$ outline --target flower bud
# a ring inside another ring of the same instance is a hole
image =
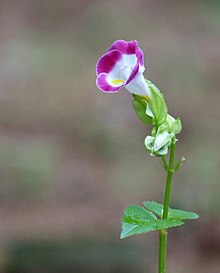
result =
[[[168,133],[168,126],[161,125],[156,133],[156,135],[154,136],[147,136],[145,139],[145,145],[147,150],[151,156],[155,155],[157,156],[166,155],[168,152],[169,147],[171,143],[171,138],[172,140],[173,134]],[[155,130],[153,130],[152,134],[154,134]]]

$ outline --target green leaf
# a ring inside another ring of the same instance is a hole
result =
[[[174,209],[169,208],[168,213],[168,218],[166,219],[175,220],[191,220],[199,218],[199,215],[193,212],[186,211]],[[145,201],[144,204],[145,207],[151,211],[156,214],[160,217],[162,217],[163,211],[163,205],[153,201]]]
[[[120,238],[122,239],[132,235],[146,233],[152,231],[170,228],[180,226],[184,224],[182,221],[176,220],[172,220],[166,219],[162,220],[158,219],[153,219],[155,220],[150,220],[147,222],[137,224],[135,223],[132,224],[132,223],[123,222],[122,225],[122,230]]]
[[[198,219],[199,217],[199,215],[193,212],[185,211],[181,210],[171,209],[168,214],[168,218],[170,219],[185,220],[189,220]]]
[[[146,220],[157,219],[157,218],[152,212],[147,210],[143,207],[142,207],[135,205],[131,205],[126,208],[124,212],[124,216],[127,216],[133,219],[139,220],[138,219],[142,220]]]
[[[144,201],[144,205],[146,208],[134,205],[129,206],[125,209],[123,218],[122,219],[122,226],[121,239],[125,238],[132,235],[146,233],[152,231],[170,228],[172,227],[176,227],[180,226],[184,224],[183,220],[198,219],[199,215],[195,213],[187,211],[172,209],[169,208],[168,215],[167,219],[159,219],[155,216],[157,215],[161,218],[163,213],[163,205],[153,201]]]
[[[146,124],[151,124],[152,126],[152,117],[151,117],[146,114],[147,102],[136,95],[133,94],[133,101],[132,101],[134,109],[138,117],[142,122]]]
[[[157,218],[154,213],[142,207],[134,205],[130,205],[132,206],[129,206],[125,209],[124,214],[122,221],[122,227],[121,238],[125,238],[132,235],[137,234],[145,233],[151,231],[169,228],[170,227],[174,227],[179,226],[184,224],[182,221],[178,220],[174,220],[166,219],[162,220]]]
[[[163,205],[153,201],[146,201],[142,203],[144,204],[144,206],[151,211],[160,217],[162,216],[163,210]]]
[[[154,125],[158,127],[165,122],[167,115],[167,107],[164,98],[162,94],[156,86],[149,81],[147,81],[147,84],[151,92],[151,99],[149,103],[149,106],[152,112],[154,117],[153,119]]]

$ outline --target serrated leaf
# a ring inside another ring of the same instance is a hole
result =
[[[200,216],[196,213],[187,211],[172,209],[171,209],[168,214],[168,218],[170,219],[185,220],[189,220],[198,219],[199,217]]]
[[[170,228],[180,226],[184,224],[182,221],[178,220],[162,219],[164,220],[158,219],[153,219],[155,220],[150,220],[146,223],[132,224],[124,222],[122,224],[122,230],[120,238],[122,239],[133,235],[145,233],[152,231]]]
[[[133,94],[133,99],[132,103],[135,111],[138,117],[142,122],[146,124],[151,124],[152,126],[152,117],[151,117],[146,114],[147,102],[143,100],[136,95]]]
[[[136,220],[144,220],[144,221],[153,219],[157,219],[157,217],[150,211],[149,211],[142,207],[135,205],[131,205],[126,208],[124,212],[124,217],[129,217]]]
[[[144,206],[151,211],[160,217],[162,216],[163,210],[163,205],[159,203],[152,201],[147,201],[143,202]]]
[[[122,239],[127,237],[132,235],[128,235],[133,232],[133,230],[138,226],[136,225],[129,224],[127,223],[123,223],[122,226],[122,233],[121,231],[120,238]]]
[[[186,211],[174,209],[169,208],[168,212],[168,216],[167,218],[172,220],[191,220],[199,218],[199,215],[193,212]],[[163,205],[159,203],[152,201],[145,201],[144,204],[145,207],[154,213],[161,217],[162,217],[163,211]]]

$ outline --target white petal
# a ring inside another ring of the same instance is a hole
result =
[[[137,62],[137,59],[136,54],[132,54],[128,55],[127,54],[123,54],[123,61],[125,65],[132,67],[134,67]]]
[[[119,60],[114,67],[109,73],[108,75],[108,79],[109,81],[116,80],[122,80],[125,82],[127,81],[130,76],[133,69],[133,68],[137,62],[137,58],[135,54],[128,55],[124,54],[123,55],[122,59]]]
[[[137,74],[134,78],[129,84],[125,86],[126,88],[129,92],[137,95],[146,96],[150,97],[150,90],[149,90],[144,78],[143,73],[139,70]]]
[[[121,60],[117,62],[113,69],[109,72],[108,77],[112,79],[120,79],[121,75],[121,71],[120,73],[122,67],[124,67],[124,62],[123,57]]]

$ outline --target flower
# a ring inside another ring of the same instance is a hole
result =
[[[107,93],[114,93],[119,91],[123,86],[131,93],[138,95],[144,96],[150,98],[150,92],[144,78],[143,73],[145,69],[144,66],[144,55],[142,51],[138,46],[138,42],[136,40],[127,42],[123,40],[116,40],[113,44],[109,49],[107,53],[102,56],[98,61],[96,68],[97,79],[96,82],[97,85],[100,90]]]

